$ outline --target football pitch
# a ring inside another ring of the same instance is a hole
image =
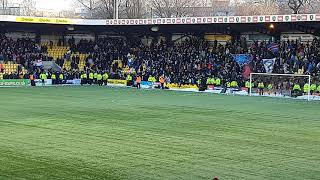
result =
[[[148,179],[180,179],[209,180],[216,176],[221,180],[240,179],[310,180],[320,179],[320,103],[298,100],[258,97],[230,96],[198,93],[151,90],[144,90],[98,87],[61,87],[27,88],[0,88],[0,179],[67,179],[128,179],[133,180]]]

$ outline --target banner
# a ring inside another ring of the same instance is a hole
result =
[[[140,83],[142,89],[152,89],[153,87],[153,83],[148,81],[141,81],[141,85]],[[136,81],[134,81],[134,84],[136,84]]]
[[[169,88],[172,89],[170,88],[177,89],[191,89],[192,88],[196,89],[199,87],[196,85],[189,84],[181,85],[173,83],[172,84],[168,84],[165,86]]]
[[[16,22],[31,23],[39,23],[56,24],[72,24],[72,20],[71,19],[57,18],[52,18],[36,17],[16,17]]]
[[[251,69],[249,65],[245,65],[244,68],[243,73],[243,77],[244,79],[248,79],[249,78],[252,71],[251,70]]]
[[[36,86],[43,86],[42,82],[42,80],[40,79],[35,79],[35,82]],[[46,79],[45,81],[45,85],[44,86],[51,86],[52,84],[52,80],[50,79]]]
[[[279,51],[279,44],[274,43],[270,43],[272,44],[267,45],[267,49],[272,52],[274,53],[278,53]]]
[[[67,79],[66,84],[77,85],[81,85],[81,79],[74,79],[72,80],[68,80]]]
[[[30,80],[22,79],[2,79],[4,80],[0,80],[0,86],[29,86],[30,84]]]
[[[274,66],[276,58],[275,60],[275,58],[273,59],[263,59],[263,63],[265,68],[266,73],[272,73],[273,71]]]
[[[112,79],[108,79],[108,84],[112,85],[121,86],[126,86],[127,84],[127,80],[120,80]]]
[[[251,54],[235,54],[234,56],[233,54],[233,59],[240,65],[244,65],[250,63],[248,62],[252,61],[253,58]]]
[[[35,60],[35,64],[37,67],[41,67],[43,64],[42,60],[37,60],[36,62]]]

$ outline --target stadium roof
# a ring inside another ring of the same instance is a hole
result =
[[[243,24],[266,23],[279,22],[283,23],[290,22],[320,22],[320,14],[293,14],[291,15],[272,15],[250,16],[225,16],[203,17],[193,17],[171,18],[142,19],[107,19],[103,20],[91,19],[78,19],[56,18],[36,17],[16,16],[4,15],[0,15],[0,22],[6,22],[29,23],[54,24],[77,25],[84,25],[91,26],[89,25],[98,26],[118,26],[125,25],[123,26],[132,25],[176,25],[203,24]]]

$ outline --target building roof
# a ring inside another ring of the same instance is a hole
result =
[[[281,22],[287,23],[294,22],[320,22],[320,14],[293,14],[291,15],[270,15],[248,16],[223,16],[201,17],[192,17],[170,18],[142,19],[92,19],[79,19],[57,18],[34,17],[16,16],[4,15],[0,15],[0,22],[7,22],[28,23],[51,24],[81,25],[94,26],[120,26],[155,25],[179,25],[186,24],[184,25],[193,24],[245,24]]]

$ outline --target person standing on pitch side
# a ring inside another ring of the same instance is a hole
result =
[[[109,76],[106,70],[105,73],[103,75],[103,81],[105,86],[107,86],[108,82]]]
[[[161,85],[161,89],[165,89],[164,85],[165,81],[164,75],[163,77],[162,75],[159,79],[159,81]]]
[[[54,71],[51,75],[52,83],[53,85],[57,84],[56,81],[57,78],[55,73]]]
[[[30,73],[29,78],[31,85],[32,86],[34,87],[35,85],[36,87],[34,79],[34,74],[32,73]]]
[[[64,79],[64,75],[63,72],[60,72],[59,77],[59,84],[63,84]]]
[[[89,73],[89,84],[92,85],[93,83],[94,75],[92,71]]]
[[[136,83],[137,89],[141,89],[141,77],[139,74],[136,78]]]
[[[94,74],[94,82],[92,83],[97,84],[98,84],[97,77],[98,73],[96,71]]]
[[[98,86],[102,86],[103,84],[103,79],[102,81],[103,77],[102,74],[99,72],[97,75],[97,82]]]
[[[44,70],[40,75],[40,78],[42,82],[42,86],[45,86],[45,82],[47,78],[47,76]]]

